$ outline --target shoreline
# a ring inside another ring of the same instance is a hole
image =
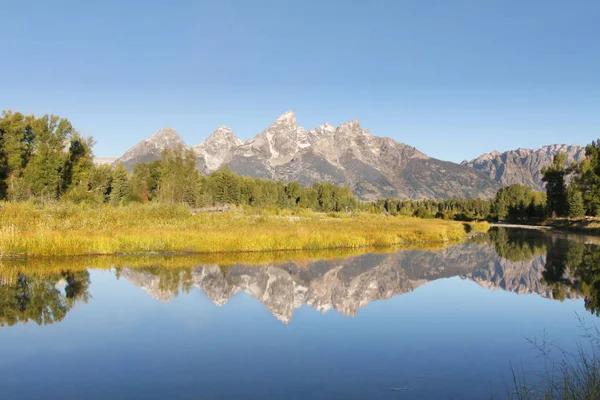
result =
[[[512,229],[527,229],[531,230],[576,233],[596,236],[600,236],[600,220],[591,218],[573,219],[550,219],[539,222],[535,224],[530,224],[524,223],[520,224],[504,223],[489,223],[490,227],[494,227]]]
[[[550,231],[556,229],[550,226],[536,225],[519,224],[501,223],[489,223],[490,227],[493,228],[495,227],[513,229],[527,229],[531,230]]]

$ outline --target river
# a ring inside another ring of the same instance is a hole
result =
[[[600,247],[581,236],[556,233],[497,228],[468,242],[441,249],[400,250],[372,253],[249,263],[242,254],[237,261],[202,263],[188,257],[144,258],[135,262],[103,265],[85,260],[67,263],[34,260],[0,264],[0,384],[3,399],[116,399],[120,398],[175,399],[463,399],[505,398],[513,389],[511,365],[535,384],[546,362],[529,341],[550,340],[555,347],[573,352],[581,339],[581,322],[591,327],[598,323],[598,293],[594,266],[600,258]]]

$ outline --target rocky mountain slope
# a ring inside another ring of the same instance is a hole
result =
[[[378,137],[363,129],[358,121],[349,121],[337,127],[325,123],[309,131],[299,126],[293,111],[288,111],[275,120],[268,128],[243,144],[228,127],[220,127],[203,142],[193,147],[198,157],[197,167],[204,174],[210,173],[228,164],[232,170],[242,175],[285,181],[297,181],[305,185],[324,182],[350,186],[355,195],[363,199],[374,199],[386,197],[415,198],[492,197],[500,186],[483,172],[461,165],[432,158],[412,147],[389,138]],[[123,162],[130,170],[136,162],[157,160],[164,148],[174,148],[185,145],[175,131],[170,128],[158,132],[129,150],[115,163]]]
[[[114,161],[113,166],[122,163],[128,170],[132,170],[134,165],[141,162],[151,162],[160,159],[164,149],[175,149],[179,147],[186,148],[187,146],[178,134],[173,128],[169,127],[158,131],[149,138],[137,144],[122,155],[121,157]]]
[[[201,172],[206,173],[212,172],[229,162],[230,163],[232,151],[243,143],[233,132],[231,129],[225,126],[221,126],[214,131],[205,141],[193,147],[193,149],[198,156],[198,165]]]
[[[118,159],[115,157],[95,157],[93,160],[93,161],[96,166],[107,165],[112,165]]]
[[[465,243],[438,251],[406,250],[391,254],[368,254],[344,259],[316,261],[302,264],[290,262],[256,266],[235,265],[224,269],[216,265],[201,265],[180,273],[181,282],[173,287],[163,284],[159,274],[131,269],[122,269],[121,276],[148,292],[153,298],[166,302],[177,295],[181,286],[199,288],[217,306],[224,306],[233,295],[243,292],[261,301],[272,314],[283,323],[290,323],[295,309],[306,305],[323,312],[334,310],[346,316],[353,316],[362,308],[377,300],[383,300],[415,290],[420,286],[436,279],[455,277],[471,280],[488,289],[500,289],[521,294],[534,294],[553,299],[552,291],[541,281],[545,263],[545,256],[537,256],[527,261],[514,262],[498,257],[492,244],[480,245]],[[164,279],[173,282],[173,275]]]
[[[462,165],[474,168],[485,173],[490,178],[504,186],[512,184],[518,184],[527,185],[533,188],[537,191],[544,191],[544,186],[542,180],[541,169],[550,165],[555,154],[562,152],[566,153],[570,163],[574,161],[581,162],[585,157],[585,148],[581,146],[576,145],[554,144],[556,145],[544,146],[539,149],[519,149],[501,153],[495,152],[484,154],[470,161],[463,161]]]

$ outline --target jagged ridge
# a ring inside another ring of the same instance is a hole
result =
[[[297,181],[306,185],[323,182],[350,186],[355,195],[363,199],[374,199],[386,197],[415,198],[492,197],[500,186],[481,172],[453,163],[431,158],[413,147],[397,142],[390,138],[378,137],[363,129],[357,120],[346,122],[336,128],[326,123],[309,131],[297,125],[296,116],[291,110],[280,116],[263,132],[243,143],[228,127],[220,126],[203,142],[193,147],[198,157],[197,167],[203,173],[208,174],[228,164],[232,170],[242,175],[285,181]],[[131,170],[136,162],[152,161],[160,158],[160,153],[166,148],[187,147],[173,128],[168,128],[141,142],[125,153],[115,164],[122,162]]]
[[[542,179],[541,169],[551,164],[553,156],[563,151],[567,156],[569,162],[581,162],[585,157],[585,148],[578,145],[555,144],[536,149],[521,149],[513,150],[501,153],[495,151],[490,153],[484,154],[470,161],[462,161],[462,165],[474,168],[483,172],[490,178],[498,182],[503,186],[514,184],[520,184],[529,186],[538,191],[544,191],[544,186]]]

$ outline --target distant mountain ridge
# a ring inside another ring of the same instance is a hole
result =
[[[520,149],[508,151],[501,153],[495,151],[490,153],[484,154],[470,161],[462,161],[462,165],[474,168],[485,173],[489,178],[498,182],[503,186],[514,184],[520,184],[529,186],[538,191],[545,191],[541,172],[542,168],[549,166],[552,162],[553,156],[563,151],[567,156],[569,163],[582,161],[585,157],[585,147],[577,145],[555,144],[536,149]]]
[[[209,174],[227,165],[237,174],[273,180],[297,181],[304,185],[319,183],[333,183],[337,185],[349,185],[356,196],[366,201],[389,197],[416,199],[472,198],[477,197],[492,198],[500,187],[515,184],[527,185],[538,191],[544,191],[541,169],[549,165],[555,153],[566,152],[569,162],[584,160],[585,147],[577,145],[555,144],[536,149],[518,149],[501,153],[494,151],[458,164],[429,157],[412,146],[397,142],[390,138],[374,136],[368,129],[363,129],[358,120],[347,121],[336,127],[326,122],[311,130],[299,126],[293,111],[287,111],[276,119],[270,126],[254,137],[244,142],[227,126],[219,126],[204,142],[188,147],[173,128],[162,129],[147,139],[135,145],[112,164],[116,165],[121,162],[130,170],[138,162],[149,162],[160,159],[163,149],[192,148],[197,155],[197,167],[202,174]]]
[[[112,165],[118,159],[115,157],[94,157],[93,161],[95,166],[108,165]]]
[[[387,197],[414,198],[492,197],[500,186],[481,171],[454,163],[431,158],[413,147],[393,140],[372,135],[368,128],[364,131],[357,120],[347,122],[335,127],[327,122],[309,131],[297,125],[296,116],[291,110],[279,116],[267,129],[243,143],[228,127],[220,126],[204,142],[192,147],[188,147],[173,128],[162,129],[151,137],[137,144],[115,161],[115,165],[122,162],[130,171],[136,163],[157,160],[164,149],[181,147],[194,149],[198,158],[197,166],[201,173],[208,174],[226,165],[238,174],[268,179],[299,182],[304,185],[327,182],[339,185],[349,185],[356,196],[368,200]]]

